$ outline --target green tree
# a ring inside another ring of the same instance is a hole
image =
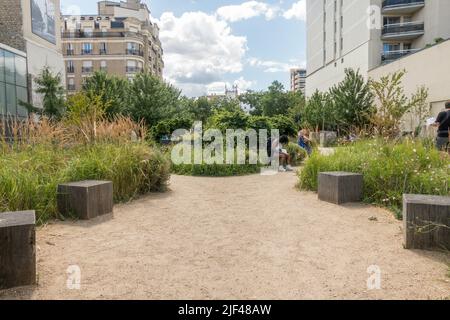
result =
[[[37,86],[36,93],[43,95],[42,104],[42,108],[38,108],[31,104],[23,101],[18,101],[21,105],[27,108],[30,113],[34,113],[46,116],[47,117],[52,120],[60,120],[65,111],[65,91],[61,83],[61,74],[53,74],[49,67],[45,67],[35,80]]]
[[[141,73],[136,75],[133,81],[130,85],[130,106],[128,110],[129,113],[132,118],[138,121],[143,119],[150,128],[159,122],[174,117],[179,108],[179,100],[181,92],[171,85],[148,73]]]
[[[239,99],[241,103],[247,106],[250,111],[250,114],[256,116],[262,116],[263,114],[262,98],[265,94],[264,92],[260,92],[248,91],[240,96]]]
[[[399,136],[401,132],[401,123],[404,116],[408,113],[423,109],[423,107],[428,96],[428,90],[424,87],[418,88],[416,92],[409,99],[405,94],[402,85],[402,79],[407,72],[403,70],[382,77],[379,81],[370,80],[371,87],[375,94],[378,105],[377,112],[373,115],[372,120],[376,133],[384,137],[394,138]]]
[[[238,129],[247,130],[249,122],[249,117],[246,113],[241,110],[230,111],[221,109],[223,110],[216,110],[212,116],[209,120],[207,127],[209,128],[218,129],[224,132],[227,129]]]
[[[278,81],[274,81],[269,87],[267,92],[263,96],[261,99],[261,103],[263,115],[271,117],[277,115],[287,115],[288,111],[291,106],[289,97],[285,90],[284,86]]]
[[[107,117],[111,118],[118,114],[122,114],[126,112],[129,104],[129,83],[126,79],[115,76],[108,75],[104,72],[96,72],[91,76],[86,79],[83,85],[83,91],[90,97],[98,96],[102,98],[103,103],[108,105],[108,109],[105,111]]]
[[[347,132],[357,128],[358,129],[364,128],[370,124],[372,116],[376,110],[373,103],[374,101],[374,97],[369,84],[358,71],[354,71],[353,69],[345,69],[345,79],[337,85],[330,89],[330,94],[335,108],[336,120],[340,130]]]
[[[329,94],[320,92],[317,90],[310,98],[306,103],[305,107],[302,114],[302,126],[316,131],[323,130],[334,130],[336,127],[336,115]]]

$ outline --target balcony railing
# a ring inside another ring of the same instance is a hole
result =
[[[424,23],[422,22],[409,22],[407,23],[389,24],[384,26],[382,32],[383,37],[389,38],[402,37],[412,38],[417,37],[423,34],[425,30]]]
[[[91,55],[93,51],[92,49],[82,49],[81,52],[82,55]]]
[[[142,34],[135,32],[128,31],[116,32],[96,32],[88,33],[81,31],[77,31],[73,32],[62,32],[62,34],[61,35],[63,39],[67,39],[88,38],[116,38],[137,37],[142,38],[143,36]]]
[[[107,50],[105,49],[100,49],[99,52],[100,55],[107,55]]]
[[[385,62],[390,62],[401,58],[417,52],[420,50],[418,49],[409,49],[407,50],[402,50],[386,51],[382,53],[382,61]]]
[[[93,67],[82,67],[82,73],[92,73],[93,71]]]
[[[75,68],[73,67],[67,67],[67,73],[72,74],[75,72]]]
[[[144,55],[143,51],[134,49],[126,49],[126,54],[129,55],[134,55],[143,57]]]
[[[70,91],[75,91],[76,90],[76,86],[73,84],[68,84],[67,86],[67,90]]]
[[[140,73],[142,70],[142,68],[136,67],[127,66],[126,68],[126,72],[129,73]]]
[[[67,55],[70,56],[74,55],[74,49],[67,49]]]
[[[401,7],[412,6],[416,6],[424,4],[424,0],[384,0],[383,3],[383,8],[389,8]]]

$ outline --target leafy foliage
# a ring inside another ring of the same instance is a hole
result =
[[[345,69],[345,79],[337,85],[330,89],[330,94],[334,107],[335,120],[338,125],[340,130],[347,132],[354,131],[355,128],[361,129],[367,127],[371,122],[372,116],[376,110],[373,104],[373,93],[371,92],[369,84],[357,70],[356,72],[352,69]]]
[[[428,91],[425,87],[418,88],[417,92],[409,98],[405,95],[402,85],[402,79],[407,71],[403,70],[384,76],[378,81],[371,80],[370,85],[376,96],[379,107],[376,113],[372,118],[372,121],[377,134],[386,137],[394,138],[399,136],[401,131],[401,122],[403,118],[407,113],[419,110],[423,110],[428,95]]]
[[[450,173],[448,166],[450,158],[439,153],[432,145],[428,145],[420,140],[406,140],[395,142],[383,139],[360,141],[351,146],[338,148],[335,154],[328,156],[315,153],[308,159],[304,167],[299,174],[299,185],[302,189],[317,190],[319,172],[340,171],[362,173],[364,177],[364,197],[366,202],[382,205],[393,209],[399,214],[402,204],[402,195],[406,193],[440,195],[448,195],[450,191]]]
[[[30,113],[36,113],[47,117],[52,120],[59,120],[63,116],[65,109],[65,102],[64,97],[65,91],[61,84],[61,74],[53,74],[49,67],[45,67],[35,80],[37,86],[36,93],[43,95],[43,103],[42,108],[36,107],[29,103],[22,101],[18,102],[23,106],[26,107]]]
[[[129,95],[128,93],[130,84],[126,79],[115,76],[109,75],[104,72],[95,72],[91,77],[87,77],[83,85],[83,90],[90,99],[97,96],[101,97],[103,104],[109,107],[105,110],[105,114],[108,118],[112,118],[117,115],[126,113],[129,103]]]
[[[130,86],[130,107],[128,111],[131,117],[137,121],[144,120],[147,126],[152,127],[162,120],[169,119],[176,116],[180,96],[181,92],[173,86],[162,81],[158,78],[147,73],[141,73],[136,75]]]

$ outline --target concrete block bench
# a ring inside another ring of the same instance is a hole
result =
[[[108,214],[113,212],[113,183],[109,181],[81,181],[58,185],[58,194],[57,199],[59,212],[64,215],[74,214],[82,220],[89,220],[102,215]]]
[[[362,200],[363,192],[363,176],[360,174],[344,172],[323,172],[319,173],[318,186],[318,195],[320,200],[336,204],[342,204],[352,202],[359,202]]]
[[[22,212],[12,212],[0,213],[0,289],[6,289],[16,287],[32,285],[36,284],[36,246],[35,223],[35,211],[24,211]]]
[[[425,195],[411,195],[407,194],[403,196],[403,210],[404,232],[404,245],[406,249],[429,249],[438,248],[450,250],[450,197]]]
[[[337,134],[336,132],[328,131],[321,131],[320,134],[320,146],[323,147],[330,147],[334,145],[336,143],[337,139]]]

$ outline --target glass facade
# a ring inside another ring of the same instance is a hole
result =
[[[28,102],[27,70],[26,62],[26,58],[6,50],[0,48],[0,117],[9,116],[23,118],[27,116],[27,109],[19,105],[19,101],[23,101]]]

